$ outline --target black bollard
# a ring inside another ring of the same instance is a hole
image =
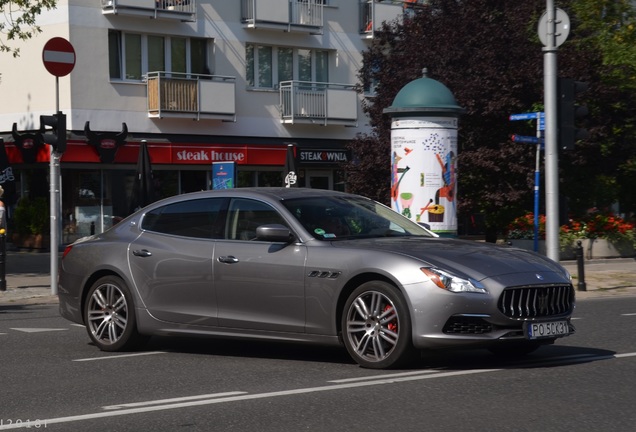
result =
[[[94,235],[95,233],[95,223],[93,220],[90,225],[90,235]]]
[[[6,291],[7,287],[6,276],[6,234],[4,229],[0,227],[0,291]]]
[[[583,251],[582,242],[578,239],[575,254],[576,254],[578,274],[578,288],[577,286],[578,291],[586,291],[586,287],[584,265],[584,255]]]

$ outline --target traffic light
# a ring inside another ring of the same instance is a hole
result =
[[[576,141],[589,138],[589,131],[576,127],[576,120],[588,115],[588,110],[586,105],[576,105],[577,95],[586,91],[588,87],[587,82],[582,82],[567,78],[559,78],[558,83],[558,144],[561,149],[566,150],[573,150]]]
[[[66,131],[66,115],[59,111],[53,115],[40,115],[40,128],[39,133],[44,143],[51,145],[56,152],[63,153],[66,149],[67,142]],[[53,129],[45,129],[48,125]]]

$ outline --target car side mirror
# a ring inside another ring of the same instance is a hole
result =
[[[262,241],[277,242],[285,242],[287,243],[292,241],[293,237],[290,229],[280,224],[270,224],[257,227],[256,231],[256,235],[257,239]]]

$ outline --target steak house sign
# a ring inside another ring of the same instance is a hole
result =
[[[301,150],[299,153],[299,159],[301,163],[335,163],[348,162],[348,156],[346,150]]]

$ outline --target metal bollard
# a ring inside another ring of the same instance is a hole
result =
[[[584,265],[584,256],[582,244],[582,241],[578,240],[577,245],[575,249],[575,253],[577,261],[578,279],[579,282],[577,287],[578,291],[586,291],[586,287]]]
[[[0,291],[6,291],[7,287],[6,276],[6,232],[4,228],[0,228]]]

